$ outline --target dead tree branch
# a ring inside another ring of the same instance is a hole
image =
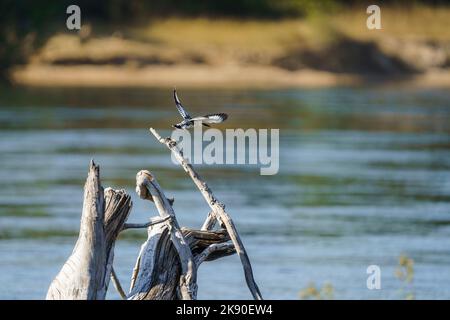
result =
[[[147,223],[126,223],[132,207],[131,197],[124,191],[101,187],[99,166],[91,162],[84,190],[84,199],[79,237],[72,253],[51,284],[47,294],[47,299],[105,299],[110,279],[122,298],[138,300],[157,299],[172,299],[195,300],[197,295],[197,271],[201,263],[237,253],[240,257],[248,287],[255,299],[263,299],[254,279],[251,264],[242,242],[231,218],[224,209],[224,205],[215,198],[211,190],[184,158],[175,141],[169,138],[163,139],[154,129],[150,129],[156,138],[170,149],[201,192],[211,209],[200,230],[181,228],[172,207],[174,199],[168,199],[153,174],[146,170],[139,171],[136,177],[136,191],[140,198],[153,201],[160,216],[151,218]],[[128,296],[126,295],[113,268],[115,241],[122,230],[147,228],[148,238],[142,245],[133,272]],[[219,229],[213,230],[218,222]]]
[[[233,221],[230,216],[226,213],[224,205],[217,200],[204,180],[202,180],[198,174],[183,156],[182,152],[178,147],[176,142],[170,138],[163,138],[152,128],[150,128],[150,132],[154,135],[159,142],[167,146],[168,149],[172,151],[172,153],[183,168],[189,175],[203,196],[218,220],[223,223],[234,245],[235,249],[241,260],[243,267],[247,285],[252,294],[254,299],[258,300],[262,300],[262,296],[258,287],[254,279],[252,267],[244,246],[237,231]]]

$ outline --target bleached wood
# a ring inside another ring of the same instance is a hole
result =
[[[224,252],[222,251],[234,250],[234,246],[233,243],[214,243],[209,246],[200,253],[196,258],[196,265],[198,266],[205,261],[214,253],[220,251]]]
[[[104,227],[104,202],[103,189],[100,183],[99,168],[92,160],[89,169],[88,177],[84,189],[84,199],[80,230],[79,236],[74,249],[71,255],[51,284],[47,294],[46,299],[71,299],[92,300],[104,297],[104,275],[106,263],[106,247]]]
[[[146,183],[141,185],[144,198],[154,201],[162,216],[151,218],[149,222],[141,224],[125,224],[132,206],[131,199],[124,190],[103,189],[100,184],[99,167],[91,163],[87,180],[85,186],[85,193],[79,238],[72,254],[50,286],[47,299],[104,299],[107,291],[110,278],[122,298],[126,295],[113,269],[114,245],[119,233],[129,228],[149,228],[149,239],[143,245],[134,271],[130,290],[129,299],[177,299],[190,292],[186,289],[178,290],[188,286],[186,279],[192,279],[192,276],[181,278],[181,267],[179,254],[173,243],[173,232],[178,231],[175,240],[181,235],[191,251],[194,253],[192,262],[194,266],[198,255],[202,254],[201,261],[211,261],[218,258],[235,253],[234,247],[223,246],[206,256],[206,249],[213,244],[225,243],[229,240],[229,236],[224,230],[214,231],[204,231],[188,229],[180,229],[178,225],[173,226],[174,212],[170,210],[173,199],[164,200],[164,194],[155,180],[149,187]],[[101,241],[93,241],[100,237]]]
[[[248,286],[255,299],[263,299],[253,278],[252,268],[244,247],[231,218],[225,211],[223,206],[213,195],[207,184],[199,176],[183,157],[175,142],[168,138],[163,140],[152,128],[152,133],[173,152],[185,171],[189,174],[211,208],[210,212],[200,230],[180,228],[172,206],[174,199],[168,199],[152,174],[144,169],[136,175],[136,190],[140,197],[154,202],[160,216],[152,218],[146,223],[125,223],[132,208],[131,197],[123,190],[103,189],[100,182],[99,166],[92,161],[90,165],[85,187],[83,207],[79,237],[71,255],[51,284],[47,294],[47,299],[104,299],[111,279],[121,297],[129,299],[181,299],[192,300],[197,298],[197,268],[205,261],[211,261],[237,252],[240,256]],[[127,297],[113,268],[115,242],[121,230],[147,228],[149,238],[142,246],[133,271],[129,293]],[[220,230],[212,231],[217,221]]]
[[[105,282],[104,280],[105,288],[102,299],[104,299],[108,290],[109,280],[113,275],[114,248],[116,239],[123,228],[132,208],[132,203],[131,198],[124,189],[119,190],[115,190],[111,188],[106,188],[104,192],[105,200],[105,211],[104,228],[106,236],[106,248],[107,262],[105,270]]]
[[[197,187],[212,210],[224,225],[230,236],[236,251],[240,258],[244,271],[246,282],[254,299],[258,300],[262,300],[262,296],[258,287],[254,279],[252,267],[244,246],[237,231],[233,221],[230,216],[226,213],[224,205],[215,198],[211,190],[205,181],[201,179],[197,172],[193,168],[191,164],[184,158],[181,151],[177,146],[177,142],[169,138],[162,138],[154,128],[149,128],[150,131],[160,143],[166,145],[183,168],[189,175]]]
[[[204,222],[201,228],[201,230],[211,230],[215,227],[217,220],[215,213],[212,211],[210,211],[207,216],[207,217]]]
[[[127,218],[132,206],[131,199],[123,190],[114,190],[109,188],[104,191],[100,181],[100,170],[98,165],[91,161],[87,178],[84,189],[84,198],[79,237],[72,253],[60,271],[52,282],[47,293],[46,299],[56,300],[67,299],[93,300],[97,299],[101,300],[105,298],[110,278],[114,256],[114,243]]]
[[[148,238],[142,246],[133,271],[130,293],[128,295],[128,299],[137,300],[172,300],[181,298],[178,291],[181,268],[179,261],[178,254],[172,243],[169,230],[167,224],[160,224],[152,226],[148,230]],[[226,243],[230,240],[226,230],[210,231],[205,231],[182,228],[181,231],[193,254],[195,260],[206,249],[213,244]],[[220,248],[209,254],[204,261],[211,261],[235,253],[234,246]]]
[[[180,230],[173,208],[153,175],[148,170],[141,170],[136,177],[136,190],[140,197],[144,199],[152,199],[162,219],[169,217],[169,220],[165,223],[168,226],[172,242],[178,253],[181,266],[181,271],[179,289],[183,300],[191,300],[196,299],[197,291],[197,285],[196,281],[197,273],[197,268],[191,251]]]
[[[122,232],[123,230],[132,229],[138,229],[147,228],[156,224],[161,223],[162,223],[169,220],[170,218],[170,216],[168,216],[164,218],[159,217],[155,217],[151,218],[149,222],[145,223],[126,223],[123,225]]]
[[[128,297],[129,300],[174,300],[180,298],[178,294],[179,278],[181,267],[179,261],[178,255],[172,243],[170,233],[166,224],[158,224],[148,228],[148,238],[141,247],[132,275],[130,290]]]

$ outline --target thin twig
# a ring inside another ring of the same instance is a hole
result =
[[[232,219],[224,210],[225,206],[216,199],[205,181],[204,182],[193,168],[183,156],[181,150],[177,147],[177,143],[170,138],[162,138],[153,128],[149,128],[150,131],[160,143],[165,144],[172,153],[183,168],[189,175],[202,194],[208,204],[217,217],[221,220],[229,234],[242,263],[247,284],[251,293],[252,293],[254,299],[258,300],[262,300],[262,296],[258,287],[254,279],[253,273],[250,261]]]
[[[168,216],[163,218],[159,217],[153,217],[149,222],[145,223],[125,223],[123,226],[122,231],[129,229],[134,229],[147,228],[154,225],[168,221],[172,217]]]
[[[111,279],[115,288],[121,297],[122,299],[126,300],[127,298],[127,297],[121,285],[116,273],[115,272],[114,268],[112,268],[111,271]]]

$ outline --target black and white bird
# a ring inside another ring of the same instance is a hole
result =
[[[228,115],[224,113],[220,113],[208,114],[203,116],[195,117],[191,117],[187,112],[181,103],[178,97],[175,88],[173,93],[176,106],[179,112],[183,118],[183,121],[177,124],[174,124],[173,127],[179,129],[189,129],[193,127],[195,122],[201,122],[205,126],[210,127],[209,123],[210,124],[215,124],[223,122],[228,118]]]

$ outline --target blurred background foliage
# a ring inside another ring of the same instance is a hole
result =
[[[104,26],[133,26],[141,24],[146,24],[155,19],[163,19],[171,17],[194,17],[235,19],[244,20],[248,19],[267,20],[275,20],[289,18],[305,18],[320,14],[329,14],[342,11],[363,4],[371,4],[371,1],[317,0],[242,0],[238,1],[220,0],[154,0],[150,1],[138,0],[113,0],[109,1],[67,0],[50,0],[44,1],[22,0],[1,0],[0,5],[0,78],[5,79],[6,75],[5,71],[11,66],[24,63],[29,55],[38,48],[53,34],[65,29],[66,7],[72,4],[78,4],[82,9],[82,15],[83,23],[90,22],[98,23]],[[413,6],[438,6],[447,5],[449,1],[414,1],[399,0],[395,1],[383,1],[383,5],[395,6],[402,9]]]

